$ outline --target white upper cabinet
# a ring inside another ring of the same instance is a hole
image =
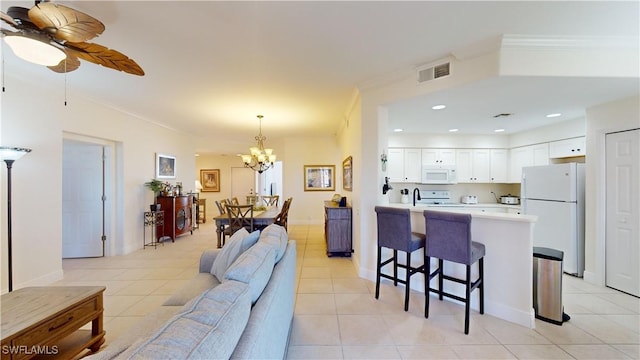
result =
[[[387,165],[387,175],[391,182],[404,182],[419,183],[421,174],[421,149],[401,148],[388,148]]]
[[[509,154],[508,150],[504,149],[490,149],[490,181],[493,183],[504,183],[508,182],[508,162]]]
[[[479,182],[486,183],[491,182],[490,169],[491,158],[489,149],[458,149],[456,152],[456,164],[458,183],[464,183]]]
[[[422,156],[422,165],[456,165],[456,149],[438,149],[426,148],[422,150],[421,158]]]
[[[548,165],[549,163],[549,147],[548,143],[543,143],[524,147],[512,148],[510,151],[510,168],[508,182],[515,183],[521,183],[522,168],[527,166]]]
[[[586,144],[585,137],[578,137],[564,140],[549,142],[549,158],[560,158],[580,156],[584,156],[586,153]]]

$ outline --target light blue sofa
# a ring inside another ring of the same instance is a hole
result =
[[[85,359],[283,359],[286,354],[294,307],[296,267],[296,244],[294,240],[289,240],[285,229],[277,225],[270,225],[261,232],[250,233],[239,231],[229,239],[222,250],[218,249],[205,251],[201,256],[199,274],[170,298],[162,306],[98,352]]]

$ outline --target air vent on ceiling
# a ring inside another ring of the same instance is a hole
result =
[[[421,83],[432,80],[442,77],[450,75],[450,63],[446,62],[435,66],[426,68],[418,69],[417,74],[417,79],[418,83]]]

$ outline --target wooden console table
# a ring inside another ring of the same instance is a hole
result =
[[[50,287],[27,287],[2,295],[0,299],[2,305],[0,359],[29,359],[36,356],[59,359],[72,359],[86,349],[96,353],[104,342],[103,317],[103,293],[106,287],[100,286],[54,286]],[[92,325],[90,330],[79,329],[90,321]]]

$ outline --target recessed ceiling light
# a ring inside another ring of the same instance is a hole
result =
[[[401,128],[396,128],[392,131],[397,132],[401,132],[404,130]]]
[[[553,113],[546,115],[547,118],[551,118],[558,117],[562,115],[561,113]]]
[[[434,110],[438,110],[445,109],[446,107],[446,105],[442,104],[438,104],[440,105],[436,105],[432,106],[433,111]]]
[[[506,130],[504,129],[495,129],[494,132],[503,132]]]
[[[456,128],[452,128],[454,129],[450,129],[447,131],[452,132],[457,132],[460,130]]]

